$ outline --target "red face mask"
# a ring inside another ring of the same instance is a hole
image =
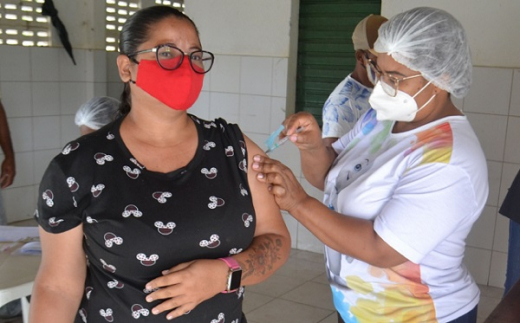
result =
[[[204,74],[195,73],[190,64],[189,60],[187,57],[178,68],[174,70],[165,70],[154,60],[141,60],[139,63],[139,68],[135,84],[149,94],[172,109],[179,110],[187,110],[195,103],[201,91],[203,84]]]

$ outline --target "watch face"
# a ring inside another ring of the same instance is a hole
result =
[[[228,290],[231,291],[235,290],[239,288],[241,283],[242,270],[241,269],[234,271],[230,272],[230,274],[228,284]]]

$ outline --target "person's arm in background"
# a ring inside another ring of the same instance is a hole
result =
[[[5,188],[9,186],[13,183],[16,172],[15,165],[15,158],[9,128],[7,121],[7,117],[3,106],[0,100],[0,146],[4,154],[4,159],[1,166],[0,181],[0,187]]]

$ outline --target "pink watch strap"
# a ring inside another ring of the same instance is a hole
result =
[[[230,268],[234,270],[236,269],[240,269],[241,268],[237,261],[235,260],[231,257],[226,257],[224,258],[218,258],[221,260],[225,262],[228,266]]]

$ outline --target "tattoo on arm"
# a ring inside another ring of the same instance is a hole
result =
[[[245,260],[245,263],[239,262],[243,272],[242,279],[244,279],[252,275],[256,275],[261,276],[272,270],[275,262],[280,259],[279,254],[278,254],[281,248],[282,243],[281,239],[268,236],[262,238],[262,240],[252,246],[250,252],[248,253],[249,259]]]

